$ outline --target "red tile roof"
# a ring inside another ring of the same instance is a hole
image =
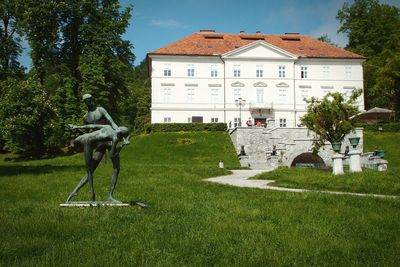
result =
[[[263,34],[244,34],[246,33],[235,34],[217,33],[210,31],[201,31],[189,35],[175,42],[149,53],[149,55],[194,55],[198,56],[221,55],[228,52],[258,40],[262,40],[270,44],[280,48],[288,52],[298,56],[313,58],[337,58],[364,59],[365,57],[328,44],[317,40],[309,36],[296,34],[275,35]]]

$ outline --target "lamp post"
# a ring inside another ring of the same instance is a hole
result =
[[[241,121],[242,123],[241,116],[241,107],[245,105],[246,101],[247,100],[245,100],[240,97],[239,98],[235,100],[236,105],[239,105],[239,109],[240,113],[238,114],[240,115],[239,118],[240,122],[239,120],[239,126],[241,126]]]

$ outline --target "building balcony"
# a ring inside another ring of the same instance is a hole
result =
[[[273,102],[261,102],[263,103],[255,102],[249,102],[249,109],[252,110],[256,110],[254,109],[261,110],[259,109],[264,110],[269,110],[273,109]]]

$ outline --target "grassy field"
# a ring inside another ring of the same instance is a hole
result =
[[[400,201],[396,200],[337,196],[314,193],[301,194],[231,187],[204,182],[203,178],[227,174],[226,170],[217,169],[218,161],[222,159],[227,167],[233,168],[239,165],[228,136],[223,133],[159,133],[135,138],[130,146],[122,152],[122,167],[115,197],[124,201],[140,200],[148,204],[150,208],[142,209],[137,207],[117,208],[60,208],[58,204],[63,202],[84,173],[82,154],[46,160],[14,163],[0,160],[0,266],[39,266],[45,265],[94,266],[115,265],[140,266],[232,266],[333,265],[337,266],[360,265],[377,265],[396,266],[400,260]],[[98,198],[106,198],[112,164],[102,165],[95,175],[95,186]],[[88,188],[83,188],[78,199],[88,199]]]
[[[374,151],[376,147],[385,150],[385,158],[389,163],[387,172],[380,172],[369,170],[365,170],[361,173],[344,173],[346,175],[332,176],[331,171],[288,168],[282,168],[270,173],[264,173],[254,178],[259,179],[264,179],[277,180],[272,185],[294,188],[303,188],[321,190],[330,190],[365,193],[372,193],[394,195],[400,195],[400,133],[364,132],[364,151]]]

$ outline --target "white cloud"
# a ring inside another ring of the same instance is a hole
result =
[[[186,24],[181,23],[174,19],[156,20],[154,19],[150,21],[150,25],[154,26],[155,27],[166,29],[183,29],[188,27],[188,25]]]

